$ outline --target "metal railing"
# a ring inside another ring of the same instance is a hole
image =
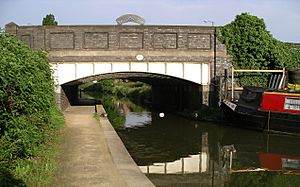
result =
[[[282,73],[282,76],[271,76],[270,82],[269,83],[269,87],[275,88],[279,89],[283,87],[284,80],[286,75],[285,71],[286,71],[284,67],[282,70],[254,70],[238,69],[234,69],[232,66],[231,77],[231,100],[234,100],[234,93],[235,89],[234,82],[234,73],[239,72],[243,72],[243,73],[247,72],[252,73]]]

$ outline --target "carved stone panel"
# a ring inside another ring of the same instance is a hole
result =
[[[135,32],[124,32],[119,34],[119,43],[120,49],[142,49],[143,47],[143,33]]]
[[[191,33],[189,34],[188,35],[188,48],[191,49],[211,49],[211,35],[209,34],[192,33]]]
[[[50,33],[50,48],[53,49],[74,49],[74,33],[72,32],[62,32],[60,33]]]
[[[119,25],[123,25],[125,23],[131,22],[136,23],[140,25],[144,25],[145,21],[143,18],[137,15],[131,14],[127,14],[123,15],[116,19],[116,21],[118,24]]]
[[[33,47],[34,49],[38,49],[45,48],[45,31],[41,29],[42,30],[35,30],[34,32],[33,43]]]
[[[21,41],[22,41],[28,45],[28,46],[32,47],[31,42],[31,35],[22,35],[21,37]]]
[[[108,47],[108,33],[104,32],[85,32],[84,35],[84,46],[82,46],[86,49],[107,49]]]
[[[176,49],[177,47],[177,34],[175,33],[155,33],[153,39],[153,45],[154,49]]]

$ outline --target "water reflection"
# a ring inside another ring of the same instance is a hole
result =
[[[207,149],[201,150],[203,151],[198,154],[194,155],[190,155],[188,156],[189,157],[181,158],[172,162],[157,163],[153,163],[152,165],[143,166],[139,166],[142,171],[147,174],[154,173],[159,174],[157,173],[170,174],[178,174],[197,173],[201,173],[208,172],[209,170],[209,156],[208,147],[206,146]],[[204,140],[207,139],[207,134],[204,134],[203,137]],[[206,142],[208,141],[203,141]]]
[[[296,157],[296,156],[285,155],[269,153],[261,152],[260,151],[259,155],[261,167],[269,170],[282,171],[288,173],[300,173],[300,156]]]
[[[132,157],[142,170],[156,186],[198,186],[235,186],[230,179],[237,181],[239,180],[232,175],[249,172],[255,172],[264,185],[270,179],[277,177],[278,173],[265,174],[260,171],[282,171],[286,173],[299,173],[300,163],[300,149],[298,149],[300,141],[299,137],[283,135],[271,134],[228,127],[208,122],[197,122],[184,119],[167,113],[164,118],[160,118],[158,112],[143,111],[138,113],[129,110],[125,111],[126,117],[126,121],[125,128],[117,131]],[[243,175],[240,179],[245,180]],[[245,186],[250,185],[249,181]],[[264,180],[266,176],[268,180]]]

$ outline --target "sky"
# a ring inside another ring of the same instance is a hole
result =
[[[19,25],[41,25],[42,20],[45,15],[53,13],[59,25],[115,25],[117,17],[129,13],[138,15],[146,20],[145,25],[196,25],[209,26],[211,23],[203,23],[204,20],[214,21],[214,25],[220,26],[225,25],[233,21],[236,15],[246,12],[264,19],[267,28],[274,37],[282,41],[300,43],[300,0],[0,0],[0,26],[2,29],[6,23],[13,22]]]

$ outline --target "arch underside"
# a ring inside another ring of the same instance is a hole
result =
[[[155,73],[141,72],[114,72],[112,73],[108,73],[93,75],[81,78],[65,83],[63,84],[66,85],[78,85],[90,82],[103,80],[108,79],[126,79],[132,81],[138,81],[146,83],[150,85],[200,85],[197,83],[195,83],[191,81],[168,75],[159,74]]]

